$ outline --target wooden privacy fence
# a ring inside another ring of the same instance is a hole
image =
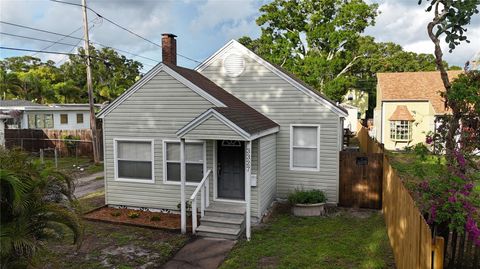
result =
[[[6,148],[13,148],[18,147],[30,152],[38,152],[42,149],[53,148],[57,148],[61,156],[92,156],[93,152],[92,145],[92,137],[90,129],[76,130],[51,130],[43,129],[45,130],[29,129],[7,129],[5,132],[5,144]],[[101,142],[101,136],[99,136],[99,141]],[[101,150],[104,147],[100,147]]]
[[[476,246],[472,239],[469,237],[468,233],[459,234],[456,232],[449,232],[445,237],[445,258],[444,260],[445,268],[451,269],[455,268],[472,269],[480,269],[480,247]]]
[[[390,243],[392,247],[397,268],[402,269],[442,269],[444,258],[444,237],[432,237],[432,231],[427,223],[412,197],[390,164],[388,157],[384,153],[384,146],[368,136],[368,131],[364,126],[359,126],[357,136],[360,146],[360,151],[366,154],[383,154],[383,175],[381,179],[382,185],[382,207]]]

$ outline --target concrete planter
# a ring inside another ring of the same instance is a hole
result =
[[[318,203],[314,204],[294,204],[292,208],[292,211],[295,216],[307,217],[310,216],[321,216],[325,214],[325,203]]]

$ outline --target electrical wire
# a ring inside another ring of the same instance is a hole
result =
[[[143,40],[158,47],[162,48],[162,46],[140,35],[121,25],[102,15],[88,6],[86,6],[86,8],[102,19],[104,19],[114,25]],[[83,7],[83,5],[75,3],[61,1],[55,0],[50,0],[50,1],[64,4],[76,6]],[[196,60],[178,53],[177,54],[177,55],[191,61],[198,63],[203,63],[201,62]]]

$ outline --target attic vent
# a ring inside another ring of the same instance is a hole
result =
[[[226,73],[229,77],[237,77],[242,74],[245,68],[245,62],[244,58],[240,55],[236,54],[231,54],[227,56],[226,56],[223,62],[224,69]]]

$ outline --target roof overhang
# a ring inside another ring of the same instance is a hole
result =
[[[183,137],[206,121],[212,117],[216,118],[216,119],[236,133],[246,141],[251,141],[261,137],[269,135],[275,133],[279,131],[279,127],[278,126],[264,130],[255,133],[251,133],[243,129],[213,108],[211,108],[206,111],[184,126],[175,133],[179,138]]]
[[[324,105],[337,115],[341,117],[347,117],[348,113],[342,109],[336,106],[329,101],[316,94],[310,89],[306,87],[277,68],[273,65],[256,54],[235,40],[231,40],[220,49],[195,68],[196,71],[201,72],[206,68],[218,58],[223,56],[228,50],[228,49],[232,47],[241,51],[275,74],[286,81],[293,86],[293,87],[307,95],[316,101]]]
[[[220,107],[225,107],[226,105],[191,82],[164,64],[160,63],[153,68],[143,77],[139,80],[126,91],[111,103],[98,112],[96,116],[99,118],[103,118],[122,103],[154,77],[162,71],[168,74],[184,85],[204,98],[210,102],[214,105]]]

